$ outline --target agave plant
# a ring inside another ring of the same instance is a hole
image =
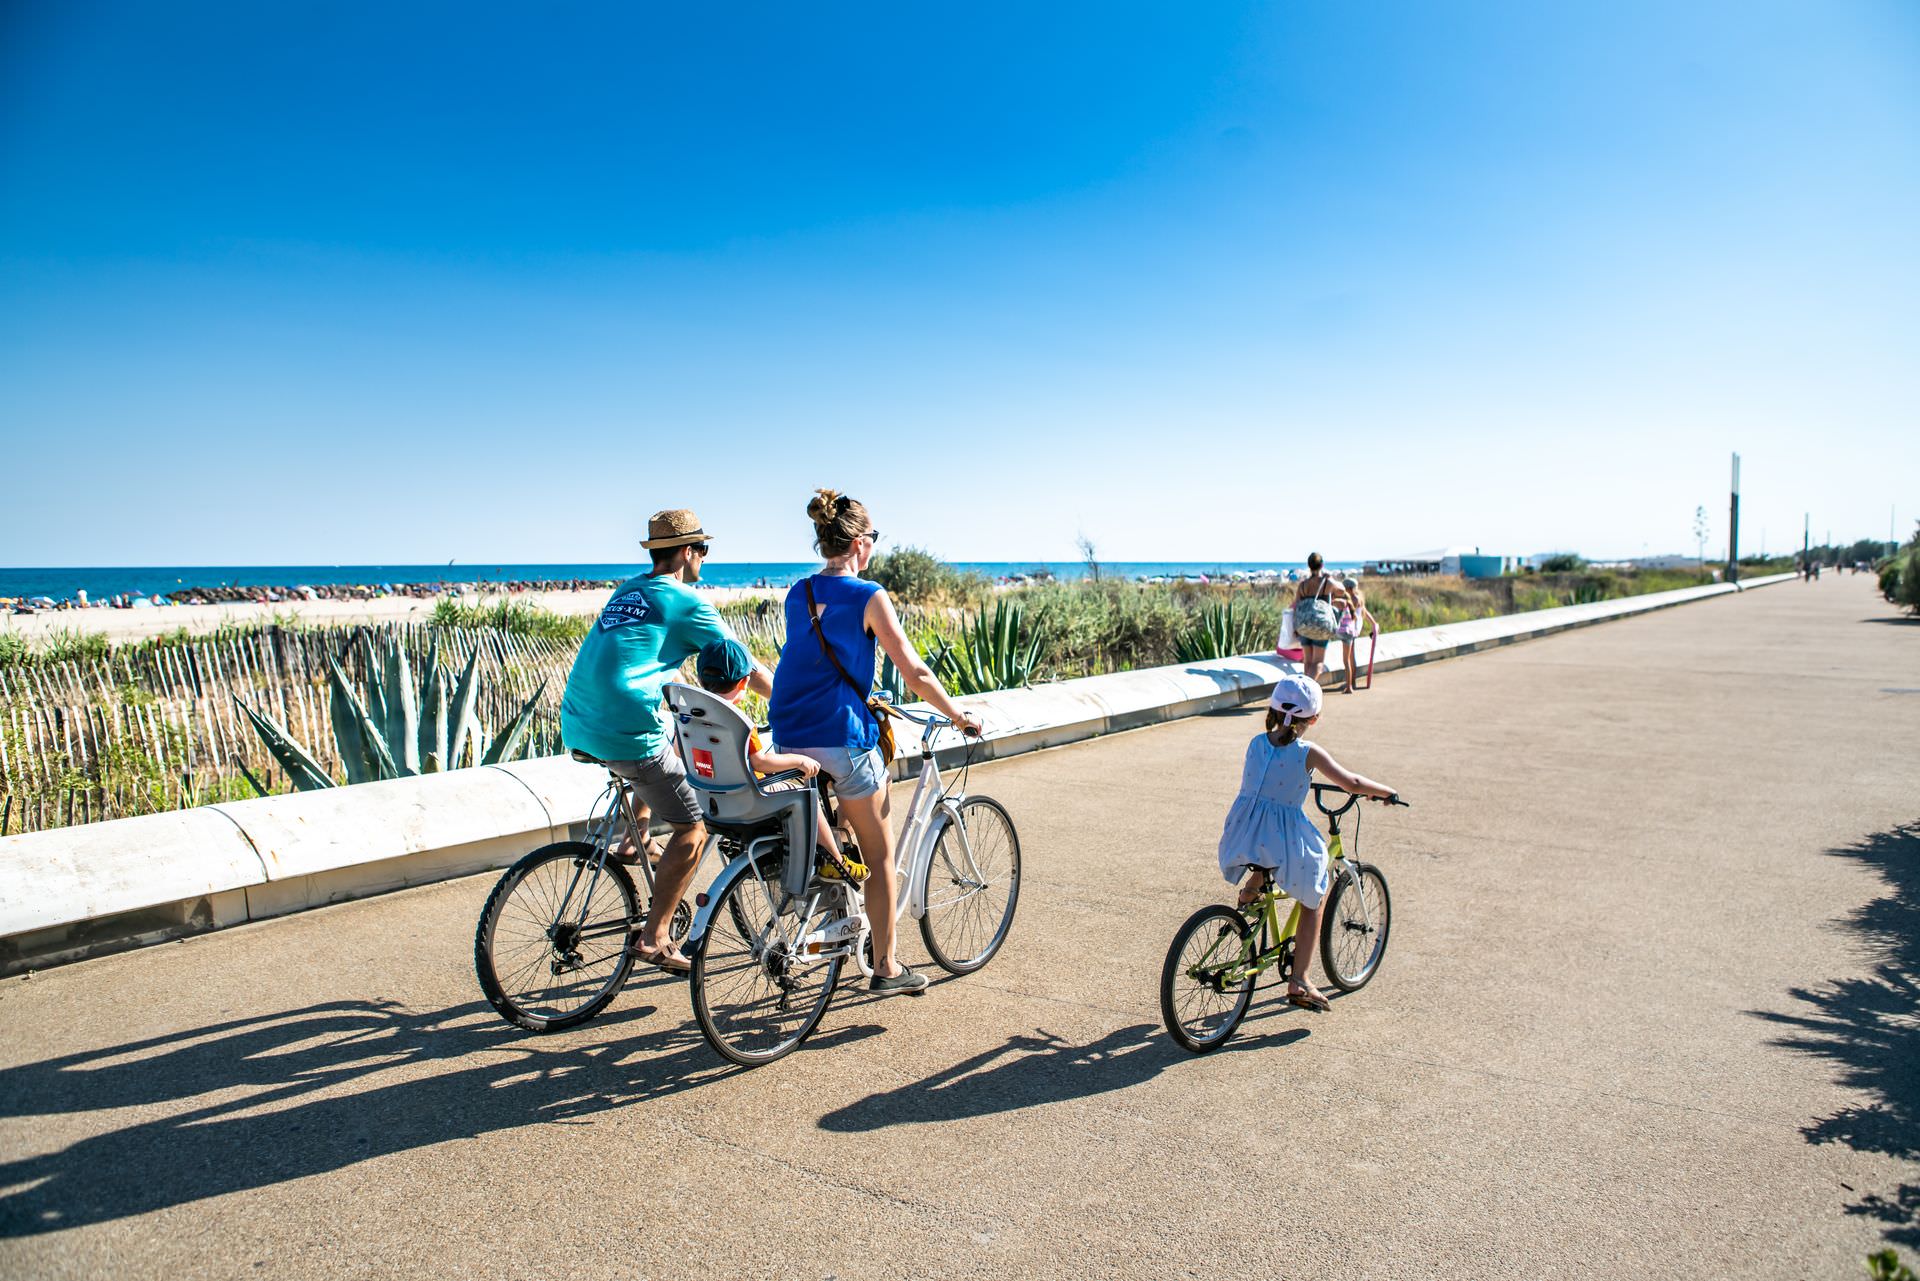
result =
[[[876,689],[885,692],[895,704],[907,702],[907,689],[902,674],[890,656],[882,653],[880,669],[876,678]]]
[[[547,683],[541,685],[489,745],[482,747],[475,707],[479,650],[475,648],[456,679],[439,661],[437,636],[430,646],[417,689],[405,648],[391,636],[380,654],[368,638],[364,702],[331,654],[327,655],[329,694],[328,711],[335,744],[350,784],[435,772],[459,767],[465,758],[483,766],[517,758],[525,745],[526,733]],[[236,695],[234,701],[299,791],[337,786],[327,771],[277,720],[248,706]]]
[[[952,644],[942,646],[930,656],[930,663],[949,691],[960,694],[974,694],[1023,686],[1030,683],[1037,668],[1045,633],[1037,623],[1029,632],[1021,605],[996,600],[990,619],[985,610],[972,616]]]
[[[1567,595],[1567,604],[1574,605],[1598,603],[1608,598],[1605,585],[1595,582],[1581,582]]]
[[[1239,656],[1259,651],[1265,647],[1266,639],[1261,631],[1262,621],[1252,609],[1237,610],[1234,602],[1205,606],[1193,624],[1175,639],[1175,661],[1186,663]]]

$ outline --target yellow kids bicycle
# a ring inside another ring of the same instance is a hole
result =
[[[1160,987],[1162,1016],[1169,1034],[1188,1051],[1204,1054],[1226,1043],[1243,1019],[1256,989],[1284,985],[1290,980],[1301,907],[1296,901],[1283,924],[1278,906],[1287,896],[1272,884],[1243,909],[1216,903],[1194,913],[1176,933],[1163,966]],[[1343,991],[1356,991],[1373,978],[1384,956],[1391,922],[1391,903],[1386,880],[1379,868],[1348,857],[1339,820],[1362,798],[1329,784],[1312,784],[1315,804],[1329,820],[1328,845],[1332,876],[1321,924],[1321,958],[1327,978]],[[1357,851],[1359,818],[1353,820],[1353,841]],[[1407,805],[1396,796],[1385,799],[1387,804]],[[1346,799],[1330,807],[1328,794]]]

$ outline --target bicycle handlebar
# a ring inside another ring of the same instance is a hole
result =
[[[869,706],[875,711],[923,726],[928,732],[941,728],[956,726],[951,718],[936,712],[917,713],[908,711],[894,704],[887,698],[876,695],[876,701]],[[972,729],[962,729],[963,734],[970,737],[978,736],[980,731]]]
[[[1410,803],[1400,798],[1397,792],[1385,798],[1361,796],[1329,783],[1311,783],[1316,805],[1325,815],[1334,816],[1346,813],[1358,800],[1367,799],[1390,806],[1411,807]],[[1323,796],[1327,791],[1348,797],[1347,801],[1336,808],[1329,808]]]

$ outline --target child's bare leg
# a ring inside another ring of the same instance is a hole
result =
[[[1267,873],[1255,867],[1240,887],[1237,900],[1238,907],[1246,907],[1268,888],[1270,883]]]
[[[1308,978],[1308,971],[1314,959],[1319,936],[1323,905],[1309,909],[1302,903],[1298,927],[1295,937],[1295,948],[1291,975],[1288,985],[1289,993],[1304,993],[1319,997],[1325,997]]]
[[[829,820],[824,804],[817,804],[816,823],[817,844],[832,854],[839,855],[842,851]]]

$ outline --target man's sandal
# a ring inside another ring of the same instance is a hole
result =
[[[666,948],[648,949],[641,943],[638,935],[630,936],[626,949],[627,954],[639,961],[676,976],[690,975],[691,964],[685,957],[675,955]]]
[[[642,839],[633,853],[625,854],[615,849],[609,849],[610,857],[615,861],[630,867],[638,866],[643,858],[652,863],[657,863],[665,851],[665,843],[657,838],[649,836]]]

